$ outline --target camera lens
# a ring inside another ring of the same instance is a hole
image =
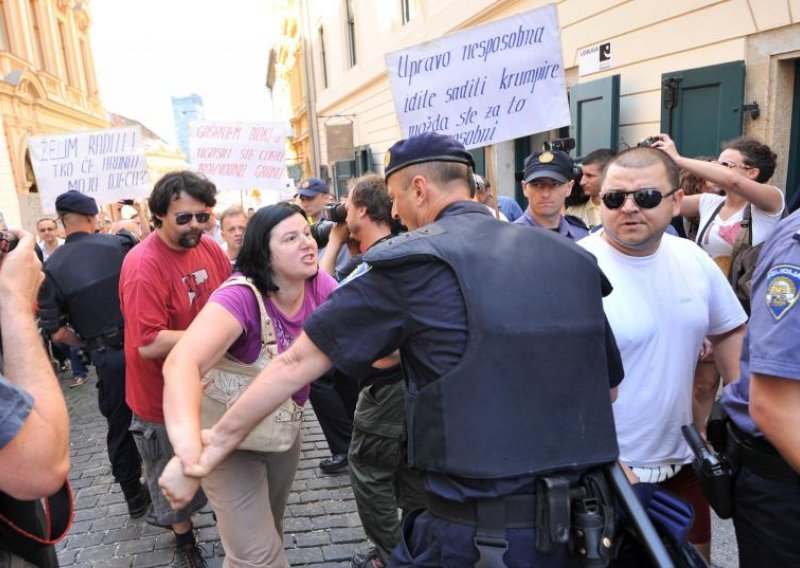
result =
[[[325,205],[323,211],[323,218],[334,223],[345,223],[347,216],[347,210],[345,204],[337,202]]]
[[[316,242],[319,249],[324,248],[328,244],[330,233],[334,225],[329,222],[320,221],[312,224],[310,227],[310,232],[312,237]]]

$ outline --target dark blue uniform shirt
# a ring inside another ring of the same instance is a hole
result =
[[[800,380],[800,353],[796,339],[800,334],[800,254],[800,212],[791,215],[780,223],[762,249],[758,265],[754,275],[752,291],[752,313],[743,347],[740,380],[727,386],[723,392],[722,403],[729,416],[739,428],[751,436],[763,437],[750,416],[749,409],[750,373],[756,373]]]
[[[314,344],[329,357],[334,366],[353,378],[362,379],[371,373],[373,361],[386,356],[403,346],[403,366],[406,377],[414,377],[419,389],[439,378],[456,365],[465,349],[467,341],[467,317],[465,305],[455,274],[443,263],[429,259],[418,259],[378,270],[369,270],[337,289],[329,298],[306,322],[304,329]],[[533,478],[516,478],[488,480],[456,478],[444,475],[427,473],[427,489],[444,498],[459,501],[533,491]],[[484,205],[469,201],[461,201],[447,207],[439,217],[475,212],[491,215]],[[615,387],[623,375],[619,357],[610,358],[610,365],[619,367],[609,373]],[[536,314],[535,296],[532,296],[531,315]],[[616,345],[611,345],[608,352],[617,354]],[[480,254],[497,254],[497,251],[484,251]],[[507,416],[498,416],[499,420],[513,419]]]

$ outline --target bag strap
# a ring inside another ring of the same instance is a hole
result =
[[[58,492],[45,499],[45,509],[46,533],[43,538],[21,528],[9,518],[0,513],[0,520],[16,532],[25,537],[38,543],[46,545],[53,545],[65,537],[71,526],[74,514],[74,504],[72,492],[68,479]]]
[[[233,286],[245,286],[250,288],[254,294],[259,308],[261,319],[261,334],[262,350],[270,341],[270,336],[274,336],[274,332],[272,322],[267,313],[261,292],[257,288],[250,279],[244,276],[233,276],[224,282],[217,290]]]
[[[740,225],[742,229],[739,233],[733,247],[731,257],[734,258],[742,251],[748,248],[752,248],[752,215],[751,204],[749,203],[744,207],[743,217]]]
[[[721,210],[725,204],[724,198],[720,203],[715,209],[711,215],[709,219],[700,232],[699,232],[695,242],[702,247],[702,239],[714,220],[718,215]]]

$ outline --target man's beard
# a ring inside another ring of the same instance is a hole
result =
[[[192,232],[182,235],[179,239],[178,243],[181,247],[189,249],[196,247],[200,243],[202,235],[202,230],[197,232]]]

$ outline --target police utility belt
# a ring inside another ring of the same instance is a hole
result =
[[[763,439],[750,436],[737,427],[732,421],[728,419],[727,426],[727,440],[726,453],[735,467],[743,467],[762,477],[776,481],[800,483],[800,475],[788,463],[770,443]]]
[[[508,547],[506,529],[535,528],[536,549],[543,553],[569,552],[581,557],[585,566],[605,566],[611,557],[615,531],[611,492],[602,473],[598,471],[585,474],[578,482],[561,476],[542,477],[536,478],[536,494],[523,494],[458,502],[447,500],[433,494],[428,493],[428,507],[431,514],[450,522],[476,526],[474,543],[480,555],[475,568],[486,568],[504,566],[503,557]]]
[[[120,350],[124,349],[124,336],[123,329],[120,328],[107,331],[100,335],[85,341],[85,347],[90,351],[103,351],[107,349]]]

